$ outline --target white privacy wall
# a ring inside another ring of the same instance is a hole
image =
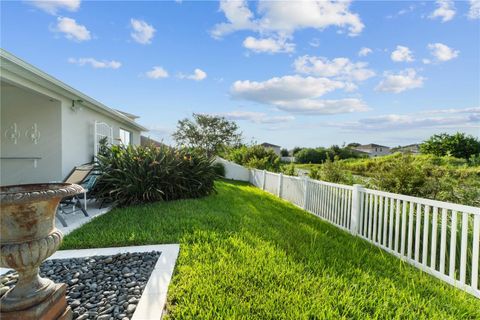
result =
[[[244,181],[249,181],[250,177],[249,178],[250,173],[248,169],[242,166],[230,161],[224,159],[219,157],[217,157],[214,162],[223,164],[225,168],[225,178],[233,180]]]
[[[310,179],[306,177],[296,177],[254,169],[250,169],[250,183],[298,206],[326,221],[354,235],[364,239],[406,262],[480,299],[480,276],[479,271],[480,249],[480,208],[373,190],[359,185],[351,186]],[[226,168],[231,166],[226,162]]]

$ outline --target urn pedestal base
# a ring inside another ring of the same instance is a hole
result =
[[[38,304],[27,309],[8,312],[0,312],[0,319],[5,320],[72,320],[72,313],[71,308],[67,305],[66,294],[66,284],[55,284],[55,291],[49,296]]]

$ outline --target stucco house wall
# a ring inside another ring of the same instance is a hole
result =
[[[94,155],[94,131],[95,121],[103,122],[113,128],[113,140],[114,144],[119,144],[119,134],[120,128],[131,132],[131,143],[135,145],[140,145],[140,131],[127,124],[118,121],[87,107],[80,107],[77,111],[73,111],[71,107],[71,101],[67,100],[62,103],[62,119],[61,123],[62,127],[62,159],[62,172],[63,176],[67,175],[73,167],[79,164],[92,162]]]
[[[61,135],[61,117],[60,102],[52,101],[48,98],[23,89],[2,83],[0,106],[0,127],[2,132],[0,154],[2,158],[0,178],[3,184],[46,182],[60,178],[62,174]],[[37,124],[37,129],[41,134],[36,144],[31,138],[33,124]],[[9,137],[13,132],[13,124],[15,124],[18,132],[16,140]],[[15,157],[22,157],[27,158],[36,157],[41,158],[36,161],[36,169],[32,159],[11,159]]]

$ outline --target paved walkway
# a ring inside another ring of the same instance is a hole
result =
[[[90,217],[86,217],[81,210],[78,210],[73,213],[67,214],[62,214],[62,216],[68,225],[67,227],[64,227],[58,219],[56,219],[56,227],[62,231],[64,235],[66,235],[94,218],[104,214],[109,211],[110,211],[111,207],[105,207],[99,208],[100,204],[97,202],[89,201],[87,204],[87,211]]]

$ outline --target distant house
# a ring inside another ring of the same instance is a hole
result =
[[[272,149],[275,153],[276,154],[279,156],[281,155],[280,150],[281,150],[281,146],[276,145],[264,142],[260,145],[264,147],[267,149]]]
[[[1,185],[61,181],[76,166],[92,161],[99,150],[99,142],[105,139],[111,144],[140,145],[140,132],[149,130],[135,122],[136,116],[110,108],[42,71],[0,48],[0,87],[1,91],[0,120],[1,133],[0,144]]]
[[[357,151],[367,153],[370,157],[374,157],[386,155],[390,154],[390,147],[380,145],[376,144],[369,144],[365,145],[361,145],[354,148],[353,149]]]
[[[398,147],[393,150],[392,151],[404,153],[415,154],[419,154],[420,152],[420,145],[418,144],[412,144],[410,145],[402,146]]]

